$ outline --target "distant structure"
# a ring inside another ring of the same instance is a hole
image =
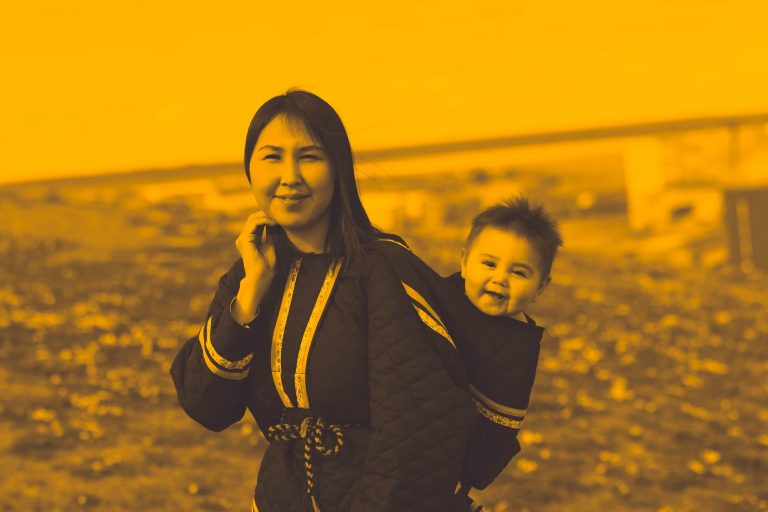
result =
[[[678,131],[662,133],[629,142],[625,156],[625,173],[629,225],[634,230],[685,230],[695,237],[697,231],[724,225],[727,239],[728,257],[731,264],[747,272],[757,269],[768,272],[768,231],[764,228],[768,222],[768,116],[736,117],[694,121],[678,126]]]
[[[360,153],[363,158],[375,161],[433,156],[448,153],[482,152],[492,150],[550,144],[586,143],[614,140],[623,162],[628,224],[631,229],[640,232],[677,232],[679,239],[695,244],[706,234],[726,227],[730,260],[745,271],[758,268],[768,272],[768,240],[764,226],[768,224],[768,183],[768,114],[700,118],[523,135],[449,143],[394,148]],[[588,203],[590,198],[586,192],[578,201]]]
[[[627,142],[625,153],[625,173],[629,224],[634,230],[668,225],[686,219],[702,223],[720,223],[723,218],[723,190],[768,184],[768,115],[701,119],[657,124],[655,133],[649,129],[647,135]]]
[[[768,273],[768,230],[765,225],[768,220],[768,186],[758,187],[730,188],[725,191],[724,206],[729,248],[730,262],[745,272],[750,272],[757,268]]]

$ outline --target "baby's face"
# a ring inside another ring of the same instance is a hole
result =
[[[549,278],[542,280],[541,269],[538,255],[529,241],[515,234],[488,226],[477,235],[468,249],[463,249],[461,256],[461,274],[465,281],[465,293],[473,304],[482,312],[494,316],[515,316],[522,317],[522,313],[548,285]]]

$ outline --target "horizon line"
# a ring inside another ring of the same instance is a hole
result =
[[[728,116],[713,116],[620,125],[613,125],[572,130],[537,132],[519,135],[492,137],[437,143],[397,146],[353,152],[355,159],[370,160],[392,160],[401,158],[480,150],[595,140],[643,136],[667,133],[723,128],[735,130],[744,125],[764,124],[768,123],[768,113]],[[220,162],[216,163],[188,164],[172,166],[67,176],[0,183],[0,188],[11,186],[46,183],[71,182],[96,178],[121,177],[129,175],[178,171],[186,169],[204,170],[214,168],[232,168],[241,166],[241,162]]]

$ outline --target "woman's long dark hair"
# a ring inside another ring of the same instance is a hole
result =
[[[277,116],[284,115],[290,122],[300,122],[314,139],[324,148],[334,175],[334,192],[330,206],[330,221],[327,243],[331,255],[344,257],[347,262],[361,255],[363,242],[376,238],[389,238],[372,224],[361,202],[355,178],[353,156],[347,133],[339,116],[329,104],[315,94],[297,89],[291,89],[284,94],[271,98],[258,109],[251,121],[246,138],[244,154],[244,164],[246,176],[250,184],[250,161],[260,134],[266,125]],[[273,231],[279,266],[286,265],[285,252],[293,248],[283,230],[279,229]]]

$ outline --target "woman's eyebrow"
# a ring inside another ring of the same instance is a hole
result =
[[[324,151],[322,147],[315,145],[312,145],[308,146],[304,146],[298,149],[299,152],[316,151]]]
[[[259,148],[258,152],[266,149],[273,151],[283,151],[283,149],[281,147],[269,145],[266,145]]]

